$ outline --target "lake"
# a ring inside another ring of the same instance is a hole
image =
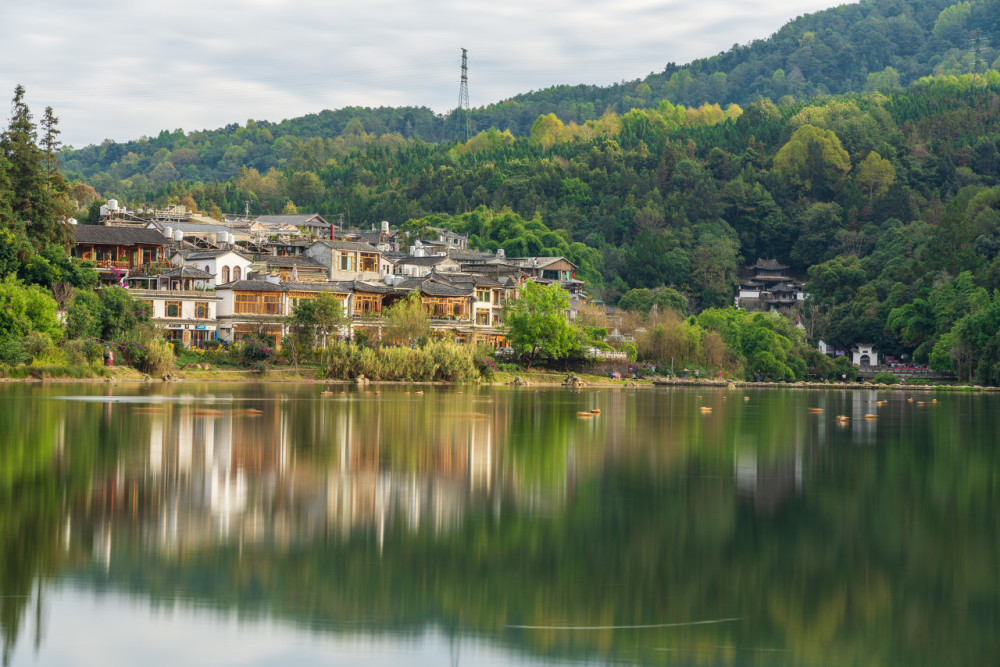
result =
[[[349,387],[317,384],[0,384],[0,623],[5,663],[16,665],[540,665],[544,664],[915,665],[1000,665],[1000,396],[994,394],[695,388],[588,389],[398,386]]]

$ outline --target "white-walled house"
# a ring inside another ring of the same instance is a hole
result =
[[[864,367],[879,365],[879,353],[874,348],[872,344],[860,343],[851,348],[852,362],[855,366]]]
[[[174,253],[172,260],[176,266],[188,266],[195,267],[215,277],[208,282],[208,287],[213,288],[223,284],[246,279],[249,271],[253,263],[251,259],[235,251],[223,249],[224,250],[197,250],[184,253]]]
[[[213,292],[207,292],[184,290],[150,290],[132,289],[129,294],[144,304],[154,324],[165,332],[170,340],[182,340],[185,347],[201,347],[208,341],[217,339],[217,318],[219,297]]]

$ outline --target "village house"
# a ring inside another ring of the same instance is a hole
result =
[[[287,312],[285,301],[286,288],[276,281],[266,280],[240,280],[227,283],[216,288],[216,294],[220,297],[218,307],[218,330],[220,339],[231,342],[236,342],[248,337],[271,337],[278,346],[284,335]]]
[[[866,343],[859,343],[850,349],[850,351],[853,365],[861,367],[879,366],[879,354],[874,348],[872,344]]]
[[[291,227],[304,231],[308,234],[314,234],[321,237],[329,238],[332,225],[318,214],[283,214],[279,215],[262,215],[257,217],[254,222],[274,232],[287,231]]]
[[[189,266],[201,269],[212,277],[207,286],[211,288],[233,281],[237,281],[247,278],[251,267],[253,263],[251,259],[232,249],[217,249],[215,250],[198,250],[179,252],[175,252],[172,258],[173,263],[178,266]]]
[[[578,266],[563,257],[524,257],[522,258],[512,258],[512,261],[530,277],[552,281],[565,282],[575,280]]]
[[[116,225],[73,225],[74,246],[72,256],[95,263],[102,282],[124,284],[128,277],[134,275],[153,275],[168,267],[163,253],[169,241],[157,231],[134,226]]]
[[[217,306],[220,298],[213,292],[176,289],[158,289],[154,290],[132,289],[129,294],[144,304],[154,325],[161,329],[169,340],[180,341],[187,347],[203,347],[209,341],[217,339]]]
[[[393,272],[394,264],[375,247],[366,243],[343,241],[320,240],[310,245],[305,254],[314,259],[328,269],[328,280],[334,281],[351,280],[378,281]]]
[[[309,256],[263,256],[261,261],[264,267],[264,272],[268,275],[277,275],[282,282],[322,282],[328,279],[328,269],[318,261]]]
[[[765,260],[758,258],[757,263],[744,269],[734,306],[750,311],[787,309],[800,304],[804,299],[802,284],[784,273],[790,267],[779,263],[775,259]]]

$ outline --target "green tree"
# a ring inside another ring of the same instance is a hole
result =
[[[858,166],[855,173],[855,178],[859,186],[868,193],[869,205],[874,197],[880,197],[884,195],[895,181],[895,170],[891,163],[876,152],[872,150]]]
[[[528,359],[528,368],[541,356],[556,360],[566,359],[579,345],[577,330],[568,322],[569,294],[557,284],[545,286],[530,280],[523,285],[516,301],[508,306],[504,315],[504,329],[513,349]]]
[[[797,129],[789,140],[776,154],[773,161],[774,171],[787,186],[821,198],[828,198],[831,193],[838,190],[850,169],[850,158],[836,134],[831,130],[822,129],[810,124],[804,124]]]
[[[384,313],[386,321],[385,336],[391,343],[398,345],[410,345],[422,339],[426,339],[430,333],[430,325],[428,316],[424,310],[421,301],[421,295],[419,291],[413,291],[406,298],[402,299],[391,305]]]
[[[295,308],[288,319],[290,328],[297,341],[311,350],[318,345],[322,348],[326,347],[328,337],[339,330],[347,321],[344,303],[330,292],[321,292],[313,299],[301,300]]]

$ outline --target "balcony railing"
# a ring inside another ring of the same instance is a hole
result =
[[[127,260],[89,260],[94,262],[95,266],[100,269],[113,269],[115,268],[125,270],[130,269],[130,262]]]

